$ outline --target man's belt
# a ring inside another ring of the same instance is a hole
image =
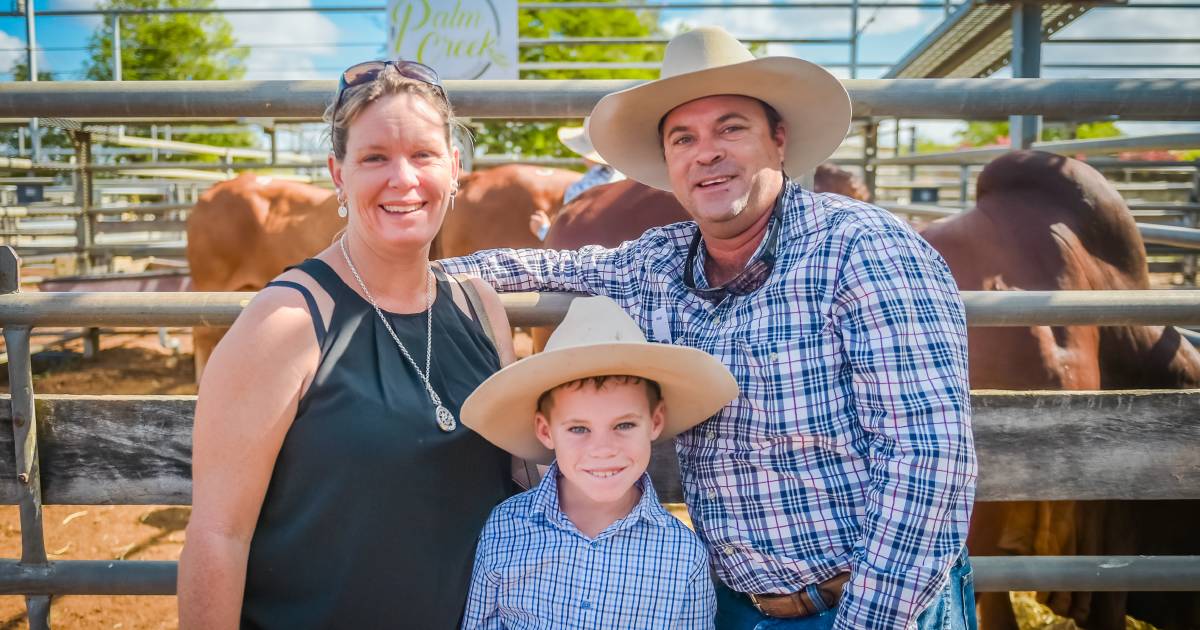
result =
[[[817,585],[816,589],[806,589],[790,594],[747,595],[759,612],[773,618],[799,618],[811,616],[823,611],[836,607],[841,597],[843,587],[852,575],[847,572],[835,576]],[[820,597],[824,606],[818,605],[810,596],[810,590],[814,590]]]

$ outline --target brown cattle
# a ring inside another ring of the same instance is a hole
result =
[[[560,169],[514,164],[464,174],[461,178],[454,211],[448,213],[438,237],[438,251],[431,253],[431,259],[459,256],[484,249],[499,247],[543,247],[529,229],[529,216],[539,210],[554,220],[561,209],[563,196],[567,188],[581,177],[581,173]]]
[[[1081,162],[1044,152],[1013,152],[990,163],[979,176],[976,209],[926,227],[922,235],[944,255],[961,290],[1102,290],[1150,288],[1144,247],[1134,221],[1119,193],[1098,172]],[[1074,390],[1200,387],[1200,354],[1171,327],[1042,326],[1029,328],[969,328],[970,381],[973,388]],[[1026,502],[1014,504],[980,503],[975,508],[969,546],[974,555],[1091,555],[1200,552],[1200,540],[1171,525],[1194,528],[1196,507],[1166,502]],[[1127,608],[1125,593],[1058,593],[1045,595],[1051,608],[1087,629],[1125,628],[1125,611],[1165,628],[1200,628],[1195,595],[1175,594],[1168,598],[1147,594],[1130,594]],[[1006,593],[981,595],[981,627],[991,630],[1017,627]]]
[[[631,180],[626,180],[590,188],[564,207],[547,234],[545,246],[550,249],[573,249],[592,244],[613,247],[638,236],[648,229],[691,219],[672,193],[658,190]],[[822,163],[816,170],[814,178],[814,190],[818,192],[831,192],[866,201],[869,196],[867,189],[857,177],[831,163]]]
[[[204,194],[189,215],[187,254],[194,291],[257,291],[287,267],[314,255],[329,245],[346,220],[338,218],[333,191],[315,186],[245,173],[235,179],[215,185]],[[430,258],[459,255],[493,247],[534,247],[540,245],[528,229],[529,214],[540,209],[552,217],[559,211],[564,190],[581,176],[576,172],[526,165],[509,165],[462,175],[454,209],[448,213]],[[197,327],[193,330],[198,379],[214,345],[223,335],[226,329]]]

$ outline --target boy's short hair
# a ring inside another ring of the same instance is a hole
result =
[[[601,375],[587,377],[566,382],[556,386],[542,393],[538,398],[536,407],[537,411],[549,418],[553,399],[553,392],[560,390],[578,390],[587,384],[598,390],[607,383],[624,384],[644,383],[650,409],[653,410],[662,398],[661,389],[658,383],[653,380],[631,375]]]

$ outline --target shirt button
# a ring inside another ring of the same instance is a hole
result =
[[[769,361],[774,362],[778,361],[778,354],[773,352],[769,354]]]
[[[585,600],[581,602],[581,608],[584,609],[590,609],[591,604],[590,602]]]
[[[715,500],[717,497],[717,493],[713,490],[709,490],[707,493],[707,498],[710,500]]]
[[[733,546],[732,545],[728,545],[724,547],[723,551],[727,556],[731,556],[735,554],[735,550]]]
[[[710,440],[714,440],[718,437],[715,431],[710,429],[705,432],[705,437]]]

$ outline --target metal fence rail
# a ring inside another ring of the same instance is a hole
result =
[[[1165,557],[1143,556],[1046,556],[1042,557],[972,557],[976,592],[1079,590],[1098,591],[1200,591],[1200,556]],[[58,561],[40,565],[25,565],[15,560],[0,560],[0,595],[174,595],[176,591],[177,563],[172,561]]]
[[[845,80],[857,117],[889,117],[931,119],[999,119],[1014,115],[1040,114],[1048,118],[1078,119],[1114,115],[1129,119],[1160,120],[1194,120],[1200,110],[1200,79],[917,79],[909,80]],[[143,81],[139,82],[19,82],[0,84],[0,118],[55,117],[73,119],[188,117],[218,119],[244,117],[287,119],[318,119],[334,93],[334,81]],[[446,81],[447,90],[459,115],[482,118],[581,118],[589,114],[596,102],[608,93],[636,85],[640,81],[568,80],[477,81]]]
[[[1141,291],[962,291],[969,326],[1087,325],[1200,325],[1200,291],[1149,290]],[[64,293],[14,294],[0,296],[0,324],[31,326],[229,326],[252,297],[252,293],[187,292],[183,293]],[[552,325],[560,322],[575,294],[563,293],[509,293],[500,295],[512,324],[518,326]]]

